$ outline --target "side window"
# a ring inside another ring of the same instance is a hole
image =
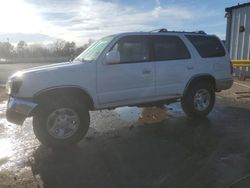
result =
[[[186,36],[196,49],[202,58],[216,57],[220,57],[225,56],[225,50],[218,38],[217,38],[213,36],[209,36],[191,35],[186,35]]]
[[[167,60],[173,60],[188,59],[190,58],[190,54],[187,48],[183,42],[179,37],[175,36],[155,36],[153,40],[154,59],[154,60],[158,61]]]
[[[149,61],[150,56],[149,55],[149,43],[147,37],[143,36],[128,36],[119,40],[114,46],[112,50],[118,50],[120,53],[121,63],[132,63]]]

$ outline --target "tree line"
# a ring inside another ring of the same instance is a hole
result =
[[[15,46],[8,42],[0,42],[0,59],[2,58],[6,59],[19,58],[25,58],[46,57],[74,57],[78,55],[83,51],[94,41],[90,39],[87,44],[85,44],[82,46],[76,46],[75,42],[71,42],[63,40],[57,40],[51,44],[50,44],[46,46],[39,44],[29,44],[22,40],[18,42],[16,46]]]

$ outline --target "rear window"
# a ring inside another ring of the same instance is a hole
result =
[[[157,61],[172,60],[189,59],[190,57],[189,51],[188,50],[183,42],[179,37],[175,36],[155,36],[153,39],[154,61],[155,60]]]
[[[220,57],[225,56],[225,52],[224,48],[218,38],[217,38],[213,36],[204,36],[186,35],[186,36],[196,49],[202,58],[216,57]]]

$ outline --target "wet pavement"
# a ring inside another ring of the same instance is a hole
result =
[[[32,130],[31,118],[27,119],[22,127],[6,122],[4,111],[5,105],[0,104],[0,187],[64,187],[105,188],[150,187],[191,188],[222,188],[234,187],[250,188],[250,101],[249,97],[237,98],[243,94],[238,92],[249,92],[250,88],[235,84],[232,89],[218,94],[215,108],[207,118],[202,120],[196,120],[187,118],[181,109],[179,102],[160,108],[147,108],[125,107],[110,111],[91,112],[91,126],[85,138],[75,147],[59,150],[53,150],[43,146],[36,140]]]

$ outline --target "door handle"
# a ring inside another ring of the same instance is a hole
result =
[[[186,67],[188,68],[186,69],[191,70],[195,68],[191,65],[190,65]]]
[[[143,69],[142,73],[145,74],[150,74],[151,72],[151,70],[147,69]]]

